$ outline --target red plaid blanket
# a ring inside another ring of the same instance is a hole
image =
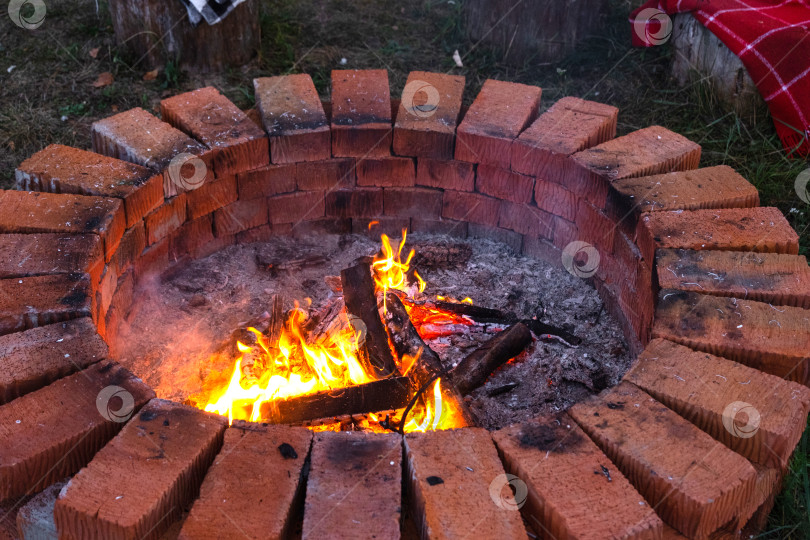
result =
[[[666,14],[689,12],[741,59],[768,106],[779,136],[789,155],[810,156],[810,0],[651,0],[632,13],[630,19],[633,29],[633,45],[638,46],[653,46],[666,42],[672,29],[672,22]]]

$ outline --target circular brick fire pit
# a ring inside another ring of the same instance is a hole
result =
[[[798,251],[798,237],[777,209],[760,207],[756,189],[727,166],[699,168],[700,146],[657,125],[615,138],[617,109],[577,98],[563,98],[538,116],[540,88],[490,80],[462,116],[463,77],[413,71],[401,99],[391,101],[386,71],[334,71],[331,102],[322,104],[308,74],[256,79],[257,110],[244,113],[209,87],[163,100],[160,118],[136,108],[93,124],[93,152],[53,144],[22,163],[17,171],[18,191],[0,191],[0,434],[0,493],[5,515],[51,484],[73,476],[56,501],[53,517],[64,538],[157,538],[171,527],[182,537],[279,537],[294,528],[303,505],[303,537],[398,537],[403,507],[424,537],[526,538],[525,526],[548,537],[706,537],[762,528],[810,410],[810,270]],[[478,427],[412,434],[317,433],[301,428],[244,424],[228,427],[225,418],[156,398],[149,387],[115,363],[119,325],[126,317],[139,281],[232,244],[260,241],[276,235],[365,230],[373,220],[385,231],[411,230],[496,239],[526,254],[552,261],[593,282],[639,357],[621,383],[553,418],[543,418],[491,433]],[[25,510],[17,521],[22,531],[44,526]]]

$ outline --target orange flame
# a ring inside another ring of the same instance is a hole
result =
[[[321,343],[308,344],[303,329],[308,314],[296,304],[285,324],[277,343],[270,343],[267,337],[254,327],[248,329],[255,337],[256,343],[252,346],[237,341],[239,356],[234,363],[228,384],[215,398],[211,398],[202,408],[228,417],[230,424],[235,420],[261,421],[261,405],[266,402],[311,394],[323,391],[372,382],[374,377],[365,371],[359,359],[360,343],[353,327],[344,312],[339,330],[331,332]],[[381,235],[382,253],[374,258],[372,268],[377,292],[384,295],[391,289],[401,291],[411,300],[417,292],[423,293],[427,284],[417,271],[412,272],[417,283],[409,283],[408,276],[411,261],[416,253],[411,249],[406,258],[402,258],[407,231],[403,230],[401,240],[395,250],[387,234]],[[452,404],[443,403],[441,382],[438,378],[432,387],[432,396],[424,396],[423,403],[414,408],[414,416],[422,419],[410,418],[404,427],[405,432],[453,428],[458,425],[457,414]],[[417,304],[408,299],[404,305],[415,326],[472,324],[469,320],[457,314]],[[421,350],[412,357],[408,355],[398,359],[401,373],[405,376],[422,354]],[[376,414],[369,414],[367,421],[361,422],[361,428],[373,431],[384,431]],[[246,360],[254,362],[249,370],[245,365]],[[473,303],[468,297],[463,302]],[[377,223],[371,221],[369,228]]]

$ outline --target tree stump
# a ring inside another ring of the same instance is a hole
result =
[[[260,45],[259,4],[258,0],[248,0],[235,8],[225,19],[214,25],[209,25],[203,20],[195,27],[190,23],[186,9],[179,0],[110,0],[109,5],[118,44],[126,49],[135,59],[134,67],[150,70],[173,62],[182,67],[205,71],[216,71],[228,66],[241,66],[248,62],[258,50]]]
[[[597,30],[608,5],[608,0],[524,0],[517,3],[513,0],[468,0],[463,3],[463,12],[469,38],[474,42],[488,45],[502,52],[501,61],[513,65],[521,65],[527,62],[557,62],[572,52],[577,44]]]
[[[764,101],[739,57],[729,49],[709,30],[690,14],[676,14],[673,19],[673,31],[671,41],[674,52],[671,73],[681,86],[702,79],[709,84],[713,94],[724,109],[733,111],[738,115],[753,122],[764,109]]]

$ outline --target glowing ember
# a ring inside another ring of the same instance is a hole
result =
[[[227,417],[231,423],[235,420],[261,421],[261,405],[272,400],[281,400],[373,382],[375,378],[364,369],[360,354],[362,336],[356,333],[345,312],[341,313],[338,329],[328,333],[325,339],[316,344],[308,343],[303,328],[308,314],[296,304],[289,316],[276,343],[269,343],[267,336],[255,328],[248,328],[255,338],[255,344],[236,343],[240,356],[235,360],[229,382],[225,388],[213,393],[215,397],[201,408]],[[426,281],[415,271],[410,273],[410,263],[415,253],[413,249],[402,259],[406,236],[405,229],[396,250],[387,235],[381,235],[382,251],[372,262],[372,270],[377,294],[385,295],[389,290],[401,291],[409,315],[416,328],[454,327],[473,324],[467,318],[414,300],[426,289]],[[457,424],[458,413],[442,401],[441,380],[437,378],[430,393],[425,389],[424,396],[409,414],[404,427],[405,432],[454,428]],[[384,431],[377,415],[369,414],[359,427],[373,431]],[[396,359],[401,372],[405,376],[421,355],[421,349],[418,355]],[[392,420],[396,421],[405,411],[400,409]],[[435,331],[427,330],[428,337],[434,337]],[[468,297],[463,302],[473,303]]]

